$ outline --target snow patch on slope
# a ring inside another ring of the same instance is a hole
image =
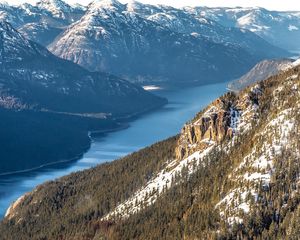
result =
[[[198,151],[194,153],[188,157],[179,162],[175,160],[169,163],[165,169],[158,173],[156,177],[149,181],[143,188],[138,191],[131,197],[126,201],[118,205],[112,212],[105,216],[102,220],[108,220],[114,218],[127,218],[131,215],[136,213],[140,211],[143,207],[148,206],[154,203],[162,192],[167,189],[170,188],[176,176],[181,173],[184,168],[188,168],[188,175],[192,174],[195,170],[195,166],[199,165],[206,155],[210,153],[214,146],[214,144],[212,144],[203,151]]]
[[[241,223],[242,219],[240,215],[241,209],[244,214],[246,214],[250,211],[250,201],[257,201],[258,195],[258,187],[261,182],[262,186],[268,188],[271,181],[273,172],[275,171],[274,166],[274,158],[280,156],[283,150],[288,144],[290,134],[292,133],[295,125],[295,119],[292,118],[293,109],[288,109],[281,112],[265,126],[265,130],[257,135],[257,137],[263,137],[268,136],[271,141],[262,141],[263,145],[259,147],[258,146],[254,146],[250,154],[245,157],[239,166],[234,172],[237,174],[232,180],[242,185],[242,187],[238,187],[231,190],[227,194],[215,207],[219,208],[221,217],[225,218],[229,224],[233,224],[235,222]],[[296,151],[295,154],[299,154]]]

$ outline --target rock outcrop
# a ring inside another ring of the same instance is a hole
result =
[[[246,128],[245,123],[247,119],[255,117],[255,110],[258,106],[261,93],[260,86],[258,85],[252,87],[250,93],[238,96],[232,92],[220,97],[208,106],[205,111],[201,112],[189,123],[183,127],[176,149],[176,157],[180,160],[189,156],[196,151],[202,150],[215,143],[221,143],[226,137],[231,138],[236,133]]]

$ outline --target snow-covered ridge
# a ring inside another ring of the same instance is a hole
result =
[[[290,108],[289,110],[285,110],[277,115],[274,119],[269,122],[265,128],[265,131],[260,133],[257,137],[264,137],[269,136],[272,141],[271,143],[264,141],[263,145],[258,148],[255,146],[252,150],[252,152],[245,157],[238,168],[235,171],[234,179],[231,180],[241,183],[245,183],[244,186],[253,186],[250,184],[246,184],[246,182],[253,182],[255,187],[240,187],[232,189],[216,206],[216,207],[221,209],[220,215],[223,217],[227,216],[229,224],[230,223],[243,221],[238,211],[241,210],[246,214],[250,211],[250,207],[252,199],[257,202],[258,194],[257,184],[262,183],[267,189],[270,183],[272,175],[275,170],[273,160],[276,157],[281,155],[283,148],[288,147],[289,135],[293,132],[295,121],[291,116],[292,111]],[[278,136],[278,139],[273,137]],[[296,151],[295,154],[299,154]]]
[[[6,22],[1,22],[0,20],[0,44],[2,47],[0,51],[0,64],[2,63],[9,62],[17,60],[22,60],[22,57],[24,56],[34,55],[38,53],[36,48],[35,48],[31,42],[30,42],[25,38],[8,23]]]

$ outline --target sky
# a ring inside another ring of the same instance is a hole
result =
[[[205,6],[214,7],[223,6],[233,7],[237,6],[248,7],[255,7],[257,6],[266,8],[270,10],[282,10],[280,11],[289,10],[296,10],[300,11],[300,0],[139,0],[140,2],[152,4],[161,4],[170,5],[175,7],[192,6]],[[34,3],[38,0],[5,0],[9,3],[17,4],[27,2]],[[80,3],[86,5],[92,1],[90,0],[65,0],[66,2],[71,3]],[[131,0],[119,0],[120,2],[125,3]]]

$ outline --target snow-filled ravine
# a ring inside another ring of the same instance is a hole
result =
[[[170,103],[162,108],[145,115],[130,123],[130,127],[126,129],[108,134],[104,137],[92,140],[94,140],[90,149],[82,158],[75,162],[47,167],[29,172],[0,177],[0,217],[2,218],[10,204],[24,194],[43,182],[63,176],[75,171],[86,169],[102,163],[111,161],[144,147],[178,133],[186,121],[190,120],[196,113],[216,98],[225,92],[227,83],[222,83],[218,84],[189,88],[180,90],[157,90],[151,91],[168,99]]]

